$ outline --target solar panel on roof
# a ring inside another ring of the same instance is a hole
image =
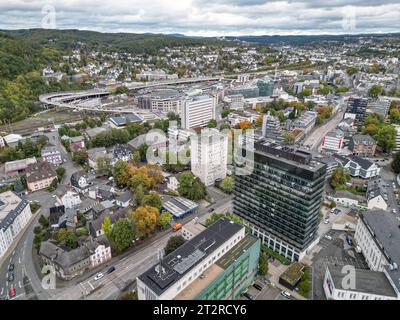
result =
[[[181,259],[183,260],[175,265],[174,265],[173,269],[180,274],[183,274],[200,260],[207,254],[197,249],[196,250],[185,258]]]

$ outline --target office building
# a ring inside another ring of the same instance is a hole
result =
[[[311,153],[304,150],[284,146],[268,141],[259,141],[255,143],[254,160],[254,168],[250,174],[242,175],[236,173],[241,169],[235,168],[235,174],[234,197],[233,201],[234,207],[233,212],[248,221],[253,234],[262,239],[262,243],[290,260],[301,260],[309,249],[317,242],[316,234],[327,166],[313,159]]]
[[[368,102],[368,99],[362,98],[350,98],[348,101],[347,107],[344,115],[344,119],[345,119],[349,118],[354,120],[356,125],[365,123],[364,122],[364,118],[365,119]]]
[[[215,99],[210,96],[195,96],[184,101],[184,103],[181,112],[182,129],[186,129],[206,127],[209,121],[216,118],[216,112]]]
[[[183,101],[183,94],[175,89],[165,88],[158,88],[160,89],[155,89],[142,95],[137,97],[138,107],[142,109],[146,109],[156,111],[161,111],[166,113],[173,112],[179,114],[181,110],[181,108]]]
[[[371,99],[368,103],[367,108],[367,112],[368,114],[372,114],[374,113],[382,115],[384,118],[388,115],[391,103],[391,100],[387,98],[381,97],[376,98],[378,99]]]
[[[195,138],[191,138],[191,171],[196,176],[207,186],[213,185],[216,180],[225,178],[227,172],[228,150],[228,137],[226,134],[220,133],[218,129],[203,129],[200,135]]]
[[[60,151],[54,146],[50,146],[48,147],[44,147],[41,151],[42,160],[49,163],[53,164],[54,166],[58,166],[63,163],[62,157]]]
[[[30,206],[27,200],[21,198],[12,191],[7,191],[0,194],[0,259],[2,257],[12,244],[15,239],[24,228],[27,224],[32,215],[31,211]]]
[[[231,89],[229,93],[231,95],[235,95],[239,94],[243,95],[244,98],[254,98],[259,96],[259,88],[255,85],[244,85],[242,86],[236,87]]]
[[[205,273],[225,255],[228,253],[245,238],[245,228],[242,226],[231,221],[221,219],[213,224],[193,238],[165,257],[159,257],[159,262],[152,267],[137,278],[137,290],[139,300],[173,300],[197,279],[208,281],[208,277],[205,277]],[[197,290],[201,292],[204,290]]]
[[[322,142],[322,150],[330,152],[338,152],[343,148],[344,140],[344,134],[342,130],[338,129],[335,129],[330,131],[323,137]]]
[[[287,129],[290,131],[295,129],[299,129],[303,131],[305,135],[311,131],[315,126],[318,113],[313,111],[305,111],[300,117],[293,121],[289,120],[287,122]]]
[[[268,138],[268,139],[272,139],[276,141],[282,141],[282,131],[279,118],[275,116],[270,115],[269,111],[267,114],[263,116],[262,131],[262,136]]]
[[[273,95],[274,85],[274,81],[272,80],[263,80],[261,79],[257,81],[257,86],[259,89],[259,95],[262,96],[268,97]]]
[[[396,139],[396,145],[394,149],[393,148],[393,153],[395,153],[399,151],[400,151],[400,125],[396,125],[394,126],[396,131],[396,136],[395,141]]]

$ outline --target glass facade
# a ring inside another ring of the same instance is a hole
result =
[[[291,161],[287,159],[263,152],[257,151],[257,145],[254,157],[254,171],[249,175],[236,175],[234,190],[234,213],[242,217],[253,225],[264,230],[273,236],[301,251],[311,244],[315,237],[319,219],[319,215],[326,172],[326,165],[319,164],[313,167]],[[279,250],[276,244],[274,250]]]
[[[259,89],[259,95],[262,96],[267,96],[265,97],[271,96],[273,95],[274,83],[272,80],[258,80],[257,83],[257,85]]]

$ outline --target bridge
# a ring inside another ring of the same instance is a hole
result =
[[[82,110],[115,113],[135,113],[135,111],[131,110],[111,108],[103,108],[79,106],[70,103],[77,100],[83,100],[106,97],[113,93],[114,88],[105,88],[103,89],[94,89],[81,91],[49,93],[39,96],[39,101],[45,106],[50,107],[67,108],[81,111]],[[196,78],[160,81],[156,82],[148,82],[141,84],[134,83],[124,85],[130,90],[135,90],[170,85],[174,85],[190,83],[213,81],[220,81],[224,79],[223,77],[203,77],[201,78]]]

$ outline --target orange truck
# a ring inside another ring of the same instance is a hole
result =
[[[176,224],[172,227],[172,231],[175,232],[176,232],[182,228],[182,224],[178,223]]]

